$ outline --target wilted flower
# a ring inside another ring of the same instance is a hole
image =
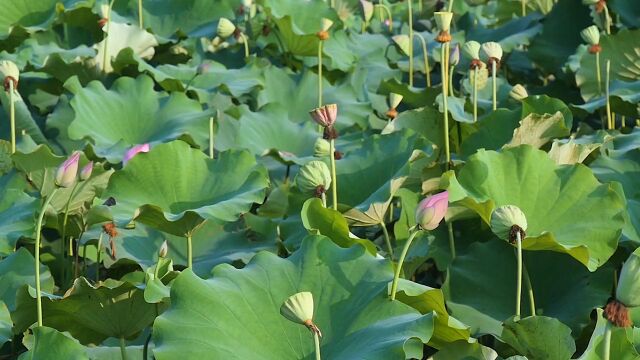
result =
[[[524,214],[517,206],[510,205],[507,205],[496,208],[491,215],[490,225],[492,232],[501,239],[509,241],[511,243],[516,243],[517,235],[519,232],[522,240],[526,235],[526,231],[528,226],[526,218]]]
[[[20,72],[18,66],[14,62],[7,60],[2,60],[0,63],[0,75],[3,80],[5,91],[9,91],[10,87],[9,88],[10,82],[13,82],[13,88],[17,90]]]
[[[426,198],[419,203],[416,211],[415,218],[416,224],[425,230],[432,230],[438,227],[439,223],[444,219],[448,208],[448,191],[445,191]]]
[[[293,322],[299,324],[304,325],[311,331],[321,336],[320,330],[318,328],[313,322],[314,308],[314,302],[312,293],[308,292],[299,292],[289,297],[282,305],[280,309],[281,315]]]
[[[509,94],[511,98],[516,99],[514,100],[520,101],[528,97],[528,93],[524,86],[520,84],[516,84],[511,90]]]
[[[373,16],[374,12],[374,5],[372,2],[365,0],[360,0],[360,2],[363,18],[367,24],[370,21]]]
[[[60,187],[66,188],[70,187],[75,183],[77,175],[78,169],[78,165],[80,156],[80,152],[76,151],[66,160],[58,167],[55,179],[55,184]]]
[[[449,58],[449,65],[453,66],[457,66],[459,64],[460,58],[460,48],[459,44],[456,44],[456,45],[452,47]]]
[[[323,161],[313,160],[304,165],[296,175],[295,182],[300,190],[304,193],[310,193],[314,192],[320,195],[330,188],[331,184],[331,174],[329,168]]]
[[[167,240],[164,240],[159,250],[158,254],[160,258],[164,258],[167,256],[168,252],[168,244]]]
[[[310,111],[310,114],[314,121],[325,128],[333,126],[337,118],[337,104],[328,104]]]
[[[84,181],[90,178],[93,170],[93,165],[94,165],[93,161],[91,161],[85,166],[84,166],[80,172],[80,180],[83,181]]]
[[[398,34],[400,35],[395,35],[391,38],[396,45],[403,53],[405,55],[409,55],[410,41],[409,36],[405,34]]]
[[[236,26],[228,19],[224,18],[220,18],[217,28],[217,33],[220,37],[225,38],[227,38],[234,34],[236,30]]]
[[[125,154],[123,158],[123,165],[127,163],[129,161],[137,154],[141,152],[146,153],[150,151],[150,144],[146,143],[144,144],[137,145],[128,150]]]

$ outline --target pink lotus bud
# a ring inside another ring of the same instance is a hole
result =
[[[416,222],[423,230],[432,230],[438,227],[439,224],[445,216],[448,208],[448,191],[445,191],[426,198],[419,203],[416,212]]]
[[[93,161],[91,161],[81,170],[80,175],[80,180],[83,181],[84,181],[90,178],[93,170]]]
[[[330,104],[311,110],[310,114],[314,121],[325,128],[333,126],[337,118],[337,104]]]
[[[66,188],[71,186],[75,183],[77,175],[78,169],[78,164],[80,156],[80,152],[76,151],[72,153],[72,155],[59,166],[56,174],[55,183],[57,186]]]
[[[137,145],[128,150],[125,154],[123,158],[123,165],[124,165],[129,161],[137,154],[141,152],[146,153],[150,151],[150,144],[146,143],[144,144]]]

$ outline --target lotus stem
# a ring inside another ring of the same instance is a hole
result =
[[[448,83],[449,94],[451,96],[455,96],[453,85],[453,75],[455,67],[453,65],[449,67],[448,76],[449,85]]]
[[[455,0],[450,0],[448,4],[448,8],[447,10],[448,12],[452,12],[454,1]]]
[[[248,59],[249,57],[249,48],[248,39],[246,35],[244,33],[240,32],[240,37],[242,38],[244,46],[245,54],[245,58]]]
[[[526,0],[521,0],[521,11],[522,17],[526,16]]]
[[[610,360],[610,352],[611,344],[612,328],[611,330],[612,325],[609,321],[608,319],[607,322],[605,326],[605,330],[603,344],[603,360]]]
[[[453,229],[452,222],[447,222],[448,234],[450,250],[451,254],[453,260],[454,259],[456,258],[456,254],[455,239]]]
[[[326,194],[324,191],[321,195],[321,200],[324,208],[326,208],[327,207]]]
[[[474,123],[477,122],[477,111],[478,91],[478,84],[477,86],[478,78],[478,70],[476,66],[473,70],[473,95],[472,93],[473,101],[473,117]]]
[[[429,87],[431,87],[431,80],[430,71],[429,60],[427,43],[422,35],[414,32],[413,35],[417,37],[420,41],[422,46],[422,49],[424,60],[425,73],[427,85]],[[412,39],[411,43],[412,45],[413,41]]]
[[[382,220],[380,223],[380,225],[382,229],[387,250],[391,258],[393,257],[393,248],[391,244],[389,234],[385,224]]]
[[[16,151],[16,136],[15,115],[14,92],[15,91],[14,86],[14,81],[9,79],[9,96],[10,120],[11,142],[11,152],[13,155]]]
[[[606,3],[605,2],[603,10],[604,18],[604,22],[605,28],[607,35],[611,35],[611,25],[609,19],[610,19],[608,7]]]
[[[322,62],[323,58],[323,42],[321,39],[318,44],[318,52],[317,56],[318,58],[318,70],[317,68],[318,74],[318,107],[322,107],[323,101],[323,76],[322,72],[323,68]]]
[[[44,217],[46,210],[58,189],[57,186],[47,198],[46,198],[39,214],[35,231],[36,231],[35,250],[35,278],[36,286],[37,308],[37,321],[39,327],[43,326],[42,306],[41,295],[40,272],[40,258],[41,236],[41,230]]]
[[[423,4],[423,0],[418,0],[418,9],[420,13],[423,13],[424,8]]]
[[[106,31],[103,38],[104,40],[103,62],[103,72],[107,74],[107,70],[108,48],[108,39],[110,28],[111,18],[110,20],[112,6],[115,0],[112,0],[109,4],[107,12],[107,18]]]
[[[189,234],[187,236],[187,265],[191,270],[193,263],[193,255],[192,240],[192,236],[193,235]]]
[[[335,8],[335,0],[330,0],[330,6],[331,8]]]
[[[517,252],[517,264],[516,299],[516,313],[515,315],[517,319],[520,319],[521,313],[521,303],[522,281],[522,262],[523,264],[522,255],[522,242],[520,230],[516,232]]]
[[[77,181],[73,187],[70,194],[69,198],[65,204],[63,221],[62,228],[61,236],[62,244],[62,251],[63,258],[66,258],[67,251],[65,251],[66,247],[66,228],[68,220],[68,215],[70,203],[74,195],[76,190],[79,183]],[[63,266],[63,284],[66,283],[66,266]],[[73,247],[70,245],[69,250]],[[67,253],[71,254],[71,250]]]
[[[209,158],[212,159],[214,158],[214,118],[212,115],[209,120]]]
[[[121,336],[120,339],[120,344],[121,356],[122,360],[127,360],[126,345],[125,340],[123,336]]]
[[[332,193],[332,208],[337,211],[338,209],[337,183],[336,169],[335,154],[334,156],[335,150],[335,140],[331,138],[330,143],[330,155],[329,153],[330,158],[331,172],[332,181],[331,185]]]
[[[320,347],[320,341],[318,332],[315,331],[313,332],[314,336],[315,354],[315,356],[316,360],[321,360]]]
[[[413,19],[412,4],[413,0],[408,0],[407,2],[408,6],[409,38],[410,39],[409,44],[409,87],[413,87],[414,58],[413,43],[414,38],[413,33],[414,33],[413,28]]]
[[[598,87],[598,94],[601,95],[602,95],[602,84],[601,75],[600,56],[600,52],[598,52],[594,55],[596,55],[596,76]]]
[[[441,63],[442,93],[444,112],[444,139],[445,143],[446,163],[449,164],[451,160],[450,150],[449,143],[449,135],[448,112],[448,100],[447,81],[448,57],[447,53],[448,43],[443,43],[441,50]]]
[[[389,221],[390,223],[393,222],[394,214],[394,206],[393,199],[390,203],[389,208]]]
[[[97,246],[96,267],[95,279],[96,283],[99,282],[100,278],[100,265],[101,259],[102,245],[103,233],[101,230],[99,237]]]
[[[492,62],[492,82],[493,102],[493,111],[497,110],[497,73],[496,75],[497,69],[497,65],[495,60],[493,61]]]
[[[607,60],[606,65],[606,74],[605,85],[606,107],[607,119],[608,129],[610,130],[614,129],[614,123],[611,112],[610,99],[609,100],[610,92],[610,60]]]
[[[87,260],[86,262],[87,256],[86,252],[87,250],[87,246],[85,243],[83,246],[83,255],[82,253],[83,261],[82,270],[83,276],[86,276],[86,270]]]
[[[387,16],[387,18],[389,22],[388,26],[389,32],[392,32],[393,30],[393,20],[391,12],[389,8],[385,5],[381,3],[374,5],[374,7],[378,7],[382,8],[385,12]],[[383,21],[382,14],[381,15],[381,22]]]
[[[138,0],[138,12],[139,22],[139,26],[142,30],[143,26],[143,21],[142,4],[142,0]]]
[[[531,316],[536,316],[536,310],[534,293],[530,277],[527,269],[525,265],[523,263],[523,272],[524,276],[525,284],[526,285],[529,298]]]
[[[392,301],[395,300],[395,296],[400,275],[404,261],[408,252],[410,246],[417,234],[421,232],[420,230],[416,230],[411,233],[404,246],[397,264],[395,271],[391,289],[390,298]]]

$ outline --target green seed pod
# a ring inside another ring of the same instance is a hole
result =
[[[453,14],[452,12],[436,12],[435,11],[434,16],[438,30],[442,32],[449,32],[451,23],[452,22]]]
[[[313,321],[314,303],[312,292],[300,292],[289,297],[282,305],[280,309],[280,312],[282,316],[295,323],[306,325]]]
[[[475,41],[469,41],[464,44],[462,48],[462,52],[465,56],[471,60],[478,59],[479,59],[480,55],[480,51],[481,45],[479,42]]]
[[[496,208],[493,212],[491,216],[490,226],[493,233],[501,239],[514,243],[515,231],[520,231],[522,236],[527,229],[527,221],[525,215],[517,206],[510,205],[507,205]]]
[[[331,187],[331,174],[329,168],[323,161],[313,160],[304,165],[300,170],[295,178],[295,182],[300,190],[304,193],[314,193],[321,186],[325,191]]]
[[[616,298],[621,302],[628,307],[635,307],[640,306],[640,248],[637,248],[626,261],[623,266],[620,274],[619,281],[616,293]]]
[[[396,109],[399,105],[403,99],[403,96],[395,93],[390,93],[389,96],[389,107],[393,109]]]
[[[11,79],[14,83],[14,89],[16,88],[19,80],[20,72],[18,66],[13,62],[9,60],[2,60],[0,63],[0,79],[4,82],[6,87],[7,79]]]
[[[600,36],[600,32],[597,26],[593,25],[588,27],[581,31],[581,34],[580,32],[582,38],[587,44],[591,45],[595,45],[599,44]]]
[[[483,53],[486,57],[486,60],[492,59],[496,59],[499,61],[501,61],[503,55],[503,51],[501,46],[499,43],[495,42],[488,42],[481,45],[481,49]]]
[[[314,156],[322,158],[327,157],[330,155],[330,145],[329,141],[326,140],[321,138],[318,138],[315,143],[314,148]]]
[[[516,84],[511,90],[509,94],[511,98],[516,99],[514,100],[520,101],[528,97],[528,93],[524,86],[520,84]]]
[[[217,34],[222,38],[227,38],[234,34],[236,27],[231,21],[225,18],[220,18],[217,28]]]
[[[396,35],[392,37],[392,39],[397,46],[403,53],[403,54],[408,56],[409,54],[410,40],[408,35],[404,34],[399,34],[401,35]]]

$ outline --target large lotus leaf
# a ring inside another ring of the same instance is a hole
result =
[[[512,139],[514,132],[518,127],[521,119],[520,113],[516,110],[499,109],[478,121],[477,130],[464,139],[461,148],[461,154],[465,156],[471,156],[479,149],[495,150],[499,149],[506,144]]]
[[[543,24],[542,32],[534,38],[529,49],[528,55],[535,63],[547,72],[553,72],[560,68],[575,51],[576,47],[583,42],[580,36],[580,31],[592,24],[592,20],[589,14],[589,8],[583,5],[581,0],[560,0],[552,10],[545,18]],[[571,22],[566,20],[571,18]]]
[[[640,8],[636,5],[639,5],[633,0],[616,0],[611,2],[611,4],[607,4],[611,9],[614,12],[619,16],[622,22],[627,26],[631,28],[636,28],[640,27]]]
[[[356,66],[370,66],[374,64],[388,67],[385,56],[385,50],[389,45],[389,39],[381,34],[370,34],[366,33],[362,34],[354,33],[348,34],[345,32],[335,32],[324,44],[324,55],[329,58],[322,64],[329,69],[335,69],[347,72],[351,70]],[[423,60],[416,60],[420,64]]]
[[[448,345],[436,353],[433,358],[435,360],[449,360],[453,359],[476,360],[494,360],[498,359],[498,355],[492,348],[481,345],[477,342],[473,343],[469,343],[465,341],[458,341]]]
[[[488,29],[481,25],[477,24],[468,24],[466,38],[466,40],[474,40],[481,43],[490,41],[494,41],[500,43],[504,50],[508,52],[522,44],[528,45],[531,39],[543,29],[539,22],[540,14],[534,14],[528,16],[515,18],[500,27]]]
[[[600,55],[601,59],[602,91],[604,91],[606,60],[610,60],[610,82],[616,80],[629,82],[639,80],[640,78],[640,53],[640,29],[632,30],[622,29],[618,33],[611,35],[603,35],[600,39],[600,44],[602,48]],[[583,99],[588,101],[599,96],[598,84],[596,74],[596,56],[589,53],[585,53],[580,61],[580,66],[576,74],[576,83],[580,88]]]
[[[635,117],[639,116],[637,104],[640,100],[640,81],[630,82],[614,80],[610,83],[609,103],[612,111],[617,114]],[[591,114],[600,109],[606,108],[606,96],[593,97],[589,102],[579,105],[574,105],[573,108],[583,110],[586,114]]]
[[[14,251],[17,240],[24,236],[31,236],[34,230],[35,216],[34,214],[39,207],[38,200],[27,195],[24,191],[26,183],[17,173],[13,172],[0,177],[0,256],[5,256],[10,254]]]
[[[514,130],[513,137],[509,143],[504,145],[505,149],[525,144],[530,145],[536,148],[540,148],[552,140],[556,138],[564,137],[569,135],[571,128],[566,126],[563,115],[559,111],[552,115],[547,114],[541,115],[535,114],[531,114],[523,118],[520,122],[520,126]]]
[[[218,130],[215,136],[215,147],[219,150],[223,150],[244,148],[249,150],[254,154],[258,156],[266,155],[272,150],[278,151],[280,157],[285,158],[313,156],[313,145],[319,137],[317,127],[311,120],[300,124],[295,123],[289,120],[287,109],[282,105],[273,103],[264,107],[258,112],[252,112],[245,105],[239,108],[240,116],[238,120],[228,117],[218,120]]]
[[[264,167],[256,165],[255,157],[246,151],[230,151],[222,153],[214,160],[210,159],[201,151],[191,148],[181,140],[159,145],[146,154],[138,154],[123,169],[112,176],[104,196],[106,198],[113,196],[118,202],[113,208],[114,218],[127,224],[133,219],[174,235],[183,236],[190,234],[206,219],[216,219],[224,221],[234,221],[241,214],[248,211],[254,203],[262,203],[269,181]],[[139,208],[139,216],[134,215]]]
[[[46,296],[42,298],[43,324],[61,331],[67,331],[75,338],[84,344],[98,344],[110,337],[131,339],[136,337],[141,331],[152,323],[156,315],[156,308],[154,304],[150,304],[145,301],[143,292],[131,283],[117,281],[110,279],[95,286],[82,276],[75,280],[72,288],[65,293],[64,297]],[[17,309],[11,313],[17,331],[23,332],[36,322],[36,302],[34,289],[24,287],[17,293]]]
[[[112,60],[124,49],[131,48],[134,54],[144,59],[150,59],[155,53],[154,47],[159,45],[156,38],[151,34],[135,25],[124,24],[113,21],[109,24],[104,26],[103,30],[108,33],[103,41],[94,45],[96,52],[95,63],[100,70],[106,73],[110,73],[114,71],[112,64]],[[105,61],[105,51],[106,53],[106,64]]]
[[[213,279],[201,280],[188,270],[182,273],[174,282],[171,293],[171,307],[155,321],[153,334],[156,347],[153,352],[158,360],[173,359],[188,353],[192,357],[208,357],[232,359],[250,359],[258,356],[264,359],[312,358],[314,351],[312,336],[304,326],[289,321],[279,314],[280,305],[290,296],[301,291],[310,291],[314,298],[314,323],[322,330],[321,351],[323,357],[329,359],[377,358],[391,359],[422,358],[422,342],[427,343],[433,331],[433,314],[422,315],[412,308],[400,302],[389,302],[387,287],[392,278],[392,267],[388,261],[374,258],[361,247],[341,248],[325,237],[313,236],[305,239],[300,249],[289,258],[283,259],[269,253],[259,253],[242,271],[224,264],[215,268]]]
[[[146,76],[141,76],[136,79],[125,77],[121,77],[114,82],[111,89],[107,90],[100,82],[95,81],[82,88],[78,84],[68,83],[70,89],[75,95],[70,104],[76,114],[68,129],[69,137],[76,140],[86,138],[91,139],[96,153],[114,162],[120,162],[126,149],[137,144],[167,142],[186,134],[190,135],[198,144],[208,143],[208,119],[210,112],[203,112],[200,104],[181,93],[168,94],[155,92],[152,79]]]
[[[528,223],[527,236],[523,241],[523,248],[530,250],[549,250],[568,253],[593,271],[606,262],[615,250],[624,224],[623,210],[624,201],[611,186],[600,184],[588,168],[582,164],[557,166],[545,152],[525,145],[505,150],[501,153],[480,150],[470,158],[457,177],[453,172],[445,173],[444,180],[448,183],[449,199],[473,210],[488,224],[493,210],[497,207],[505,205],[516,205],[525,213]]]
[[[39,126],[30,111],[25,101],[20,94],[18,90],[14,94],[14,104],[16,131],[17,137],[23,131],[38,143],[43,143],[47,141]],[[5,91],[0,91],[0,102],[4,111],[0,111],[0,135],[3,139],[10,140],[10,109],[9,92]]]
[[[402,185],[408,174],[408,169],[415,139],[409,132],[405,131],[384,135],[374,135],[347,145],[344,149],[344,157],[336,163],[338,198],[339,206],[345,208],[344,216],[355,225],[361,226],[378,225],[383,220],[392,197]]]
[[[16,304],[16,292],[25,285],[35,286],[35,271],[34,266],[35,260],[29,251],[24,248],[20,248],[15,252],[0,261],[0,300],[6,304],[7,308],[11,311],[15,310]],[[54,282],[50,272],[46,266],[41,264],[40,267],[40,278],[42,290],[46,292],[52,292],[54,288]]]
[[[67,64],[74,63],[82,64],[83,58],[92,58],[96,56],[95,50],[83,45],[70,49],[66,49],[59,44],[51,37],[35,37],[27,39],[15,50],[13,54],[9,54],[4,51],[2,53],[3,59],[9,59],[13,61],[23,70],[29,64],[38,69],[45,68],[52,65],[52,57],[56,57],[61,61]]]
[[[526,359],[570,359],[576,350],[576,346],[571,334],[571,329],[557,319],[544,316],[530,316],[518,320],[510,319],[505,322],[503,331],[501,335],[501,340],[505,342],[515,349],[519,354],[526,355]]]
[[[623,360],[636,360],[640,357],[640,353],[634,345],[634,339],[633,332],[638,328],[627,328],[611,327],[610,359]],[[585,352],[577,359],[582,360],[600,360],[604,359],[604,336],[606,327],[610,326],[609,321],[605,319],[603,309],[597,309],[597,323]]]
[[[263,75],[264,70],[261,62],[255,61],[251,61],[247,66],[236,69],[228,69],[223,65],[218,63],[210,62],[205,63],[207,70],[201,74],[194,74],[191,81],[188,80],[189,88],[195,90],[202,99],[209,99],[209,92],[216,91],[231,95],[236,98],[247,95],[261,87],[266,87]],[[277,93],[282,90],[278,89],[284,84],[277,84],[279,85],[270,91]]]
[[[548,154],[557,164],[561,165],[581,163],[596,149],[601,146],[601,144],[595,143],[590,143],[584,144],[576,142],[574,139],[570,139],[565,142],[557,140],[554,140]]]
[[[497,239],[484,243],[475,242],[463,253],[457,256],[449,269],[449,276],[443,288],[451,315],[470,326],[474,335],[491,334],[499,337],[502,332],[502,322],[515,315],[516,274],[516,262],[514,250],[505,242]],[[552,252],[526,252],[524,254],[524,264],[528,271],[533,289],[537,314],[556,318],[571,328],[574,337],[578,337],[583,329],[590,323],[589,315],[592,309],[604,305],[608,300],[613,280],[613,269],[603,268],[594,273],[590,273],[575,260]],[[531,315],[528,294],[523,290],[522,299],[522,315]]]
[[[0,39],[4,39],[9,36],[12,30],[15,26],[20,26],[32,31],[42,30],[52,23],[56,16],[55,7],[59,2],[67,9],[76,8],[80,6],[86,6],[86,1],[78,0],[63,0],[65,1],[56,0],[23,1],[4,0],[0,2],[0,6],[3,10],[0,19]]]
[[[573,124],[573,115],[570,109],[562,100],[544,95],[531,95],[522,100],[522,112],[521,117],[524,118],[531,114],[537,114],[541,115],[548,114],[552,115],[559,111],[562,114],[565,127],[570,129]]]
[[[12,339],[12,330],[13,324],[10,317],[10,313],[5,303],[0,300],[0,346],[5,345],[3,344]]]
[[[43,326],[34,328],[33,343],[30,349],[19,357],[20,360],[42,359],[63,360],[61,359],[76,360],[90,360],[89,356],[86,354],[85,347],[76,340],[50,327]]]

